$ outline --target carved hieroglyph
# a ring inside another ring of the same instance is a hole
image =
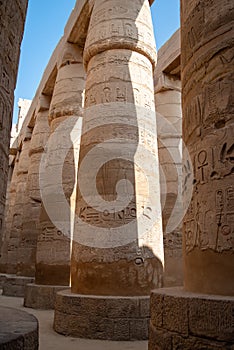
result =
[[[165,268],[164,275],[164,286],[166,287],[182,285],[183,281],[182,266],[182,187],[182,121],[181,98],[181,84],[178,78],[161,73],[155,80],[157,83],[155,86],[155,99],[159,154],[161,199],[164,240]]]
[[[70,277],[70,237],[71,227],[70,198],[74,189],[75,178],[74,151],[70,133],[72,129],[71,126],[75,126],[78,117],[82,117],[82,102],[84,86],[84,72],[82,58],[80,50],[77,45],[67,44],[58,60],[58,72],[51,102],[49,113],[49,117],[51,133],[46,147],[46,151],[43,157],[43,170],[41,167],[40,181],[42,200],[43,203],[40,218],[40,233],[38,237],[36,263],[36,283],[50,285],[69,285]],[[64,195],[67,205],[64,206]],[[63,174],[58,174],[60,169]]]
[[[234,277],[233,273],[234,259],[233,245],[234,241],[234,180],[233,161],[234,157],[233,78],[233,28],[231,20],[233,16],[233,2],[225,1],[220,4],[219,0],[195,1],[182,1],[181,11],[182,25],[182,68],[183,100],[183,133],[185,142],[193,162],[194,181],[193,196],[190,206],[184,221],[185,282],[186,289],[195,292],[201,292],[226,295],[234,295]],[[185,180],[191,175],[192,169],[188,169],[186,159],[184,160]],[[187,200],[185,191],[184,201]]]
[[[23,33],[25,17],[27,8],[27,0],[20,0],[18,1],[12,0],[0,2],[0,16],[1,20],[0,25],[0,243],[1,240],[6,191],[8,167],[8,152],[10,140],[10,136],[12,115],[14,94],[14,88],[15,88],[21,42]]]
[[[100,0],[95,3],[90,23],[84,54],[84,61],[87,68],[87,76],[85,96],[85,108],[80,150],[76,214],[71,267],[72,292],[76,293],[98,295],[148,295],[151,289],[160,286],[162,282],[163,258],[163,244],[160,199],[157,145],[152,66],[157,58],[153,34],[150,10],[148,0],[132,1]]]

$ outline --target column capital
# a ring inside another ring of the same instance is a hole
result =
[[[174,90],[182,92],[181,91],[181,80],[179,79],[175,76],[162,72],[161,74],[154,77],[154,81],[155,93],[162,92],[160,91]]]
[[[101,0],[95,2],[91,18],[84,51],[84,64],[87,65],[91,58],[102,52],[115,49],[124,49],[137,52],[147,57],[154,66],[156,63],[157,58],[155,41],[153,33],[153,26],[149,4],[147,0],[141,0],[137,5],[134,0],[129,0],[119,11],[117,6],[113,6],[113,1],[105,1]]]
[[[64,46],[63,47],[62,51],[59,52],[59,56],[58,58],[57,65],[58,69],[64,66],[73,64],[78,63],[82,63],[82,55],[80,47],[77,44],[66,42]]]
[[[41,94],[38,99],[37,108],[36,106],[35,115],[36,115],[40,112],[42,111],[49,110],[51,98],[51,96]]]
[[[27,127],[25,131],[24,138],[23,139],[23,143],[26,141],[30,141],[32,136],[32,129],[29,127]]]

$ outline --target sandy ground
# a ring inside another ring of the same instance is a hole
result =
[[[60,335],[53,331],[52,325],[53,323],[53,311],[36,310],[28,308],[23,307],[23,298],[8,297],[0,295],[0,305],[10,307],[16,308],[27,312],[34,315],[38,319],[39,323],[39,344],[40,342],[39,350],[147,350],[147,341],[125,342],[116,342],[79,339],[77,338],[67,337]]]

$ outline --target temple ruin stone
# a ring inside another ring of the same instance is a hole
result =
[[[7,257],[7,243],[9,239],[12,220],[13,220],[13,212],[12,210],[14,206],[16,190],[17,172],[18,174],[17,165],[18,167],[19,155],[18,144],[16,140],[21,130],[23,122],[27,114],[29,108],[32,101],[24,99],[19,99],[18,104],[19,109],[18,114],[18,118],[17,123],[12,125],[11,134],[10,149],[8,171],[8,177],[6,197],[5,212],[3,224],[3,230],[2,235],[0,238],[0,273],[6,271]]]
[[[24,219],[23,214],[25,201],[27,201],[28,194],[26,190],[27,180],[28,174],[29,158],[29,154],[31,138],[31,134],[30,130],[28,134],[24,140],[20,152],[19,160],[17,169],[16,188],[15,198],[14,205],[12,209],[12,221],[10,231],[10,235],[8,243],[7,269],[7,273],[12,274],[20,274],[19,265],[19,251],[20,247],[25,246],[22,238],[23,220]]]
[[[162,74],[161,79],[162,79],[156,87],[155,99],[157,116],[158,128],[159,159],[161,171],[160,183],[161,191],[162,215],[163,222],[164,242],[165,266],[163,285],[169,287],[175,285],[181,285],[183,280],[182,275],[182,218],[180,214],[182,210],[182,193],[181,189],[182,181],[182,124],[181,97],[180,87],[174,83],[175,81]]]
[[[233,161],[234,146],[233,91],[233,66],[230,61],[233,53],[233,36],[234,32],[230,16],[233,15],[233,5],[227,1],[220,7],[220,3],[216,1],[207,1],[203,6],[194,0],[190,7],[182,0],[182,43],[183,53],[182,57],[183,93],[183,123],[184,141],[194,165],[194,179],[193,196],[188,210],[184,220],[184,231],[185,289],[191,292],[224,295],[234,295],[234,252],[233,248],[234,228],[234,184]]]
[[[20,152],[18,151],[14,157],[14,161],[12,165],[12,174],[10,179],[8,183],[7,194],[7,198],[3,228],[3,232],[1,246],[0,269],[1,273],[6,273],[7,271],[7,263],[8,249],[8,245],[13,218],[14,211],[14,207],[16,195],[17,181],[18,172],[19,156]]]
[[[18,117],[17,122],[12,124],[11,132],[10,151],[11,152],[15,141],[17,138],[21,130],[26,116],[29,110],[32,100],[25,99],[19,98],[18,103]]]
[[[39,346],[39,328],[38,321],[35,316],[29,314],[24,311],[20,310],[14,309],[10,307],[0,306],[0,330],[1,328],[0,337],[0,347],[2,350],[7,349],[15,350],[19,349],[24,350],[38,350]]]
[[[5,235],[6,240],[3,245],[2,254],[3,252],[2,261],[2,272],[7,273],[6,280],[3,285],[3,294],[10,296],[24,296],[25,284],[32,282],[33,278],[29,277],[21,267],[22,267],[20,252],[24,250],[25,244],[23,234],[24,212],[24,204],[27,200],[28,196],[27,187],[28,170],[29,160],[29,153],[31,138],[31,130],[28,129],[20,149],[18,163],[15,170],[17,170],[13,173],[13,177],[15,180],[15,185],[13,181],[12,193],[11,191],[12,198],[9,198],[8,214],[6,216],[6,224],[4,225],[6,230]]]
[[[29,156],[28,173],[26,187],[27,198],[24,204],[23,213],[22,240],[22,244],[18,251],[19,261],[18,272],[22,276],[35,276],[36,251],[37,245],[37,241],[39,229],[39,221],[41,206],[41,197],[39,180],[40,178],[40,164],[42,155],[45,149],[49,134],[48,114],[50,103],[50,97],[42,95],[39,100],[37,109],[35,111],[35,124],[33,128],[29,152]]]
[[[177,284],[181,275],[177,274],[180,261],[179,239],[180,223],[171,230],[171,219],[175,225],[183,212],[175,198],[179,200],[180,164],[178,141],[181,137],[180,96],[180,52],[172,53],[170,41],[161,48],[155,75],[155,97],[158,114],[164,116],[165,126],[155,117],[153,91],[152,69],[155,65],[155,51],[147,1],[83,0],[78,0],[63,35],[48,64],[22,128],[10,152],[10,168],[15,166],[8,192],[9,197],[0,270],[21,273],[22,252],[30,247],[24,238],[30,236],[30,225],[36,235],[34,222],[29,225],[30,197],[38,199],[38,182],[29,180],[36,174],[34,165],[23,171],[24,164],[21,151],[29,141],[28,131],[36,126],[38,100],[43,96],[54,97],[50,109],[50,137],[40,160],[34,153],[30,154],[33,164],[40,165],[40,186],[43,205],[40,217],[37,262],[37,283],[27,285],[25,305],[37,308],[50,308],[54,306],[56,291],[67,287],[51,284],[69,280],[70,238],[74,238],[72,262],[72,289],[57,293],[54,329],[62,334],[82,337],[117,340],[146,339],[148,335],[149,293],[151,288],[157,288],[166,285]],[[183,211],[190,205],[184,220],[184,245],[185,287],[157,289],[151,294],[150,350],[161,349],[171,350],[178,349],[233,349],[233,339],[233,165],[232,62],[233,30],[229,21],[233,16],[231,1],[181,1],[182,35],[182,72],[184,159]],[[79,146],[75,149],[70,131],[80,113],[84,84],[84,74],[79,78],[73,70],[79,66],[82,71],[82,56],[88,29],[88,35],[84,53],[84,61],[87,72],[84,121],[79,165],[77,199],[74,194],[76,170],[75,165],[79,152]],[[163,217],[165,268],[163,273],[163,239],[161,222],[157,221],[156,230],[149,228],[145,237],[142,233],[150,220],[161,215],[155,120],[157,124],[159,144],[159,160],[163,171],[160,178],[162,190],[164,174],[167,186],[167,197],[161,190],[161,201],[165,203]],[[23,293],[26,281],[24,276],[2,275],[0,281],[4,287],[4,293]],[[74,237],[72,237],[72,212],[76,200]],[[14,2],[0,3],[0,14]],[[1,81],[7,78],[0,65]],[[79,100],[79,108],[73,108],[77,96]],[[0,163],[1,171],[5,171],[4,159]],[[27,203],[26,209],[21,210],[20,203]],[[6,32],[0,31],[0,43]],[[94,9],[89,25],[90,15],[94,4]],[[147,202],[153,196],[152,203]]]
[[[79,158],[76,215],[71,264],[71,291],[62,291],[57,294],[55,311],[54,328],[58,333],[81,337],[118,340],[148,339],[149,295],[151,289],[162,286],[163,267],[164,263],[159,181],[156,125],[154,99],[153,70],[156,59],[156,51],[153,34],[151,16],[148,0],[121,2],[100,0],[95,2],[90,22],[84,53],[84,61],[87,71],[87,77],[85,89],[85,107]]]
[[[42,205],[39,222],[39,232],[36,255],[36,262],[35,285],[31,284],[27,286],[24,303],[26,307],[43,308],[53,308],[54,302],[55,292],[69,285],[70,281],[71,214],[70,201],[74,187],[75,179],[75,165],[73,144],[70,138],[70,133],[77,121],[78,117],[82,117],[82,107],[84,84],[84,72],[81,52],[79,47],[75,45],[67,43],[63,48],[57,63],[58,71],[49,111],[50,133],[50,137],[47,144],[44,166],[41,170],[40,176],[43,177],[40,182],[42,199]]]
[[[180,63],[180,30],[178,30],[165,44],[158,52],[158,60],[154,75],[155,100],[158,142],[160,170],[160,182],[164,243],[165,265],[163,283],[164,287],[180,286],[183,282],[182,253],[182,189],[182,121],[181,98]]]
[[[2,240],[2,231],[5,201],[8,174],[9,148],[11,127],[14,96],[20,51],[20,46],[24,29],[24,25],[28,0],[21,0],[17,1],[13,0],[8,1],[2,1],[0,4],[0,16],[1,20],[0,27],[0,243]]]
[[[205,2],[181,0],[181,50],[183,113],[183,138],[191,159],[191,163],[185,155],[183,160],[184,174],[183,202],[185,206],[190,203],[183,222],[184,288],[168,288],[156,290],[151,295],[151,316],[149,349],[216,349],[230,349],[234,346],[233,337],[234,274],[233,263],[233,179],[233,92],[233,33],[232,19],[233,15],[233,4],[227,0],[221,4],[216,0],[209,0]],[[192,199],[189,195],[189,189],[193,185]]]

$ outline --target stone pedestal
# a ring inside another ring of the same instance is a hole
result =
[[[73,293],[69,290],[65,290],[57,293],[56,300],[54,326],[55,331],[64,335],[82,338],[101,339],[108,339],[114,341],[145,340],[148,339],[149,313],[149,296],[135,297],[121,297],[82,295]]]
[[[13,275],[4,275],[6,276],[5,280],[3,284],[3,295],[7,296],[20,297],[24,297],[26,285],[29,283],[33,283],[34,282],[34,278],[30,277],[19,276]]]
[[[0,273],[0,289],[2,289],[7,277],[7,275],[2,273]]]
[[[85,106],[79,158],[76,212],[71,264],[71,293],[58,293],[56,299],[54,329],[63,334],[68,334],[70,328],[73,335],[89,338],[126,340],[135,339],[146,339],[148,313],[142,316],[139,310],[142,299],[147,306],[150,289],[162,286],[163,266],[164,262],[157,146],[157,138],[154,99],[153,72],[156,56],[149,4],[148,0],[141,0],[137,3],[131,0],[120,5],[118,1],[95,1],[84,51],[84,61],[87,71],[85,95]]]
[[[55,303],[56,294],[57,292],[62,290],[67,287],[61,286],[45,285],[41,285],[33,283],[32,283],[25,285],[24,300],[24,305],[25,307],[29,307],[35,309],[44,309],[42,310],[54,309]]]
[[[38,322],[34,316],[27,313],[23,311],[11,308],[5,307],[0,307],[0,350],[8,350],[6,349],[14,350],[19,350],[17,349],[26,350],[37,350],[39,347]]]
[[[234,344],[233,339],[234,331],[233,324],[234,320],[233,315],[234,301],[234,297],[230,297],[222,296],[193,293],[184,291],[182,287],[175,287],[156,290],[151,294],[151,312],[150,331],[149,350],[173,350],[177,349],[186,350],[196,350],[233,349]]]

